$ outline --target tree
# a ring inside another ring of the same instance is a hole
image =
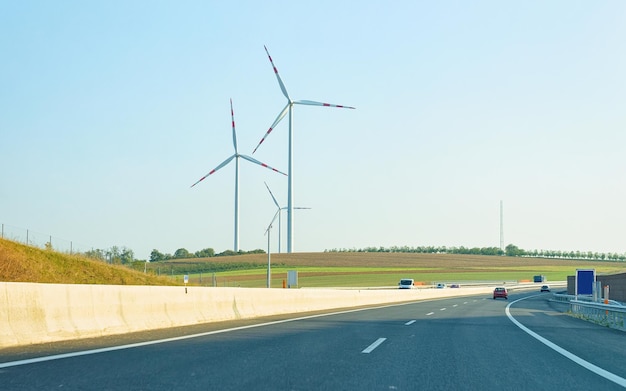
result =
[[[120,254],[120,250],[118,246],[114,246],[107,250],[106,253],[109,263],[114,264],[120,264],[121,262]]]
[[[165,260],[165,258],[164,254],[163,254],[156,249],[153,249],[150,255],[150,262],[157,262]]]
[[[195,256],[198,258],[202,258],[211,257],[215,256],[215,252],[213,248],[205,248],[205,249],[195,252]]]
[[[238,253],[232,250],[226,250],[221,253],[218,254],[218,256],[231,256],[238,255]]]
[[[523,255],[523,251],[521,250],[516,246],[512,244],[510,244],[506,246],[505,251],[506,255],[509,256],[518,256]]]
[[[123,247],[120,255],[120,259],[122,264],[129,264],[133,262],[134,260],[134,253],[131,249],[124,247]]]
[[[105,253],[103,250],[99,249],[94,249],[96,250],[90,250],[85,252],[84,255],[90,258],[99,260],[104,261],[106,257],[105,258]]]
[[[190,252],[186,249],[184,248],[180,248],[176,250],[173,256],[176,259],[193,258],[194,256],[193,254],[189,253]]]

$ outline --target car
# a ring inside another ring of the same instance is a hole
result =
[[[460,285],[458,284],[452,284],[451,283],[450,288],[460,288]]]
[[[504,287],[496,287],[493,292],[493,297],[494,301],[496,298],[503,298],[508,300],[508,292],[506,288]]]
[[[542,285],[540,291],[541,292],[550,292],[550,288],[549,285]]]
[[[436,286],[437,289],[441,289],[446,288],[446,284],[444,283],[438,283]]]
[[[399,283],[398,282],[399,289],[412,289],[414,286],[414,280],[412,279],[401,279]]]

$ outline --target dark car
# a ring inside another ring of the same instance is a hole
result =
[[[508,300],[508,293],[506,288],[504,287],[496,287],[493,292],[493,297],[494,301],[496,298],[503,298]]]

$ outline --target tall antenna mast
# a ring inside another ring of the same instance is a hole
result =
[[[503,202],[504,201],[500,200],[500,249],[503,253],[504,251],[504,238],[503,219]]]

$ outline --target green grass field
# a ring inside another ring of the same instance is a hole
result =
[[[569,265],[555,266],[542,266],[536,265],[511,268],[505,267],[488,267],[459,271],[443,268],[375,268],[351,267],[276,267],[271,269],[271,287],[281,288],[289,270],[298,270],[298,287],[373,287],[396,286],[401,278],[413,278],[417,284],[430,285],[438,282],[464,284],[479,282],[495,282],[532,281],[533,275],[545,275],[548,281],[565,281],[569,275],[574,275],[576,268]],[[215,273],[215,286],[246,287],[265,287],[267,283],[266,269],[250,269]],[[189,274],[191,284],[207,286],[213,286],[213,273],[196,274]],[[595,269],[600,274],[609,274],[616,272],[623,271],[622,265],[596,265]],[[175,275],[175,279],[182,281],[182,275]]]

